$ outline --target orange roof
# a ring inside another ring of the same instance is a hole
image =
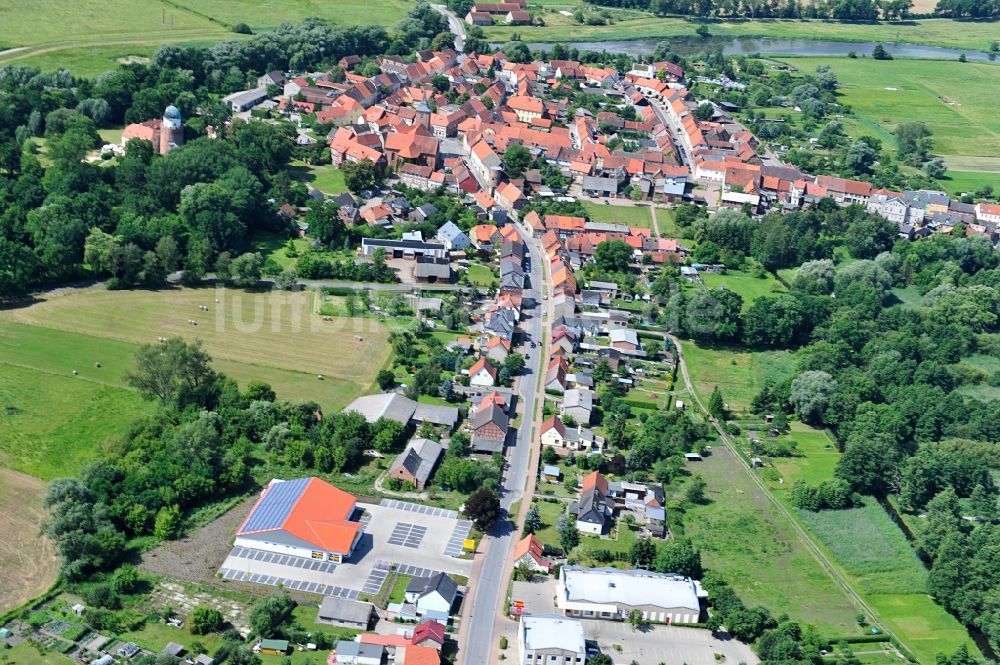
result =
[[[491,349],[497,346],[503,346],[507,350],[509,350],[511,345],[509,341],[504,339],[497,336],[488,339],[487,348]]]
[[[484,369],[489,373],[491,377],[495,379],[498,371],[489,363],[488,358],[482,357],[469,369],[469,377],[475,376],[479,372]]]
[[[402,665],[440,665],[441,661],[440,651],[432,647],[426,646],[407,645],[401,662],[399,659],[399,650],[397,650],[396,662]]]
[[[479,206],[485,209],[491,208],[496,205],[494,201],[485,191],[481,190],[475,194],[474,198]]]
[[[503,409],[505,409],[507,402],[505,397],[496,391],[491,391],[482,397],[477,408],[483,409],[495,404]]]
[[[251,536],[262,533],[283,532],[324,550],[344,554],[349,554],[362,524],[349,520],[356,506],[356,497],[317,478],[313,477],[281,482],[274,482],[265,489],[246,519],[237,531],[237,536]]]
[[[370,644],[393,647],[405,647],[410,645],[410,640],[402,635],[388,635],[368,633],[364,633],[358,636],[361,644]]]
[[[520,240],[520,235],[517,230],[513,225],[506,225],[500,228],[500,233],[502,237],[506,240]]]
[[[599,472],[595,471],[589,474],[582,480],[581,491],[586,491],[594,487],[602,494],[606,496],[608,493],[608,487],[607,480]]]
[[[470,236],[478,242],[489,242],[494,234],[497,232],[497,227],[492,224],[480,224],[470,228]]]

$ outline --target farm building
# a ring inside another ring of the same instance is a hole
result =
[[[388,473],[388,477],[411,483],[418,490],[424,489],[443,451],[441,444],[424,438],[419,438],[412,441],[405,450],[396,457]]]
[[[345,598],[328,596],[323,599],[317,614],[317,622],[336,626],[352,628],[360,630],[367,630],[375,610],[371,603],[352,600]]]
[[[457,408],[419,403],[397,393],[383,393],[358,397],[345,408],[343,412],[357,412],[364,416],[368,423],[374,423],[383,417],[397,421],[406,426],[410,424],[418,425],[426,422],[436,425],[441,425],[452,428],[457,424],[459,415]]]

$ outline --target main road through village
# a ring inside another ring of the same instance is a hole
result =
[[[532,239],[530,229],[517,225],[529,251],[531,266],[529,276],[530,282],[523,293],[523,301],[526,306],[522,316],[522,328],[526,337],[536,343],[536,348],[529,349],[524,372],[519,378],[518,395],[523,407],[520,426],[517,431],[515,445],[511,448],[502,486],[501,506],[508,511],[522,497],[528,476],[532,471],[529,467],[541,359],[544,355],[542,323],[543,265],[537,242]],[[505,570],[513,539],[517,535],[513,523],[503,519],[485,538],[486,552],[480,567],[480,575],[470,581],[472,589],[465,602],[471,602],[471,612],[468,616],[469,625],[465,631],[465,639],[459,652],[462,665],[489,665],[494,641],[494,630],[500,604],[505,596]]]

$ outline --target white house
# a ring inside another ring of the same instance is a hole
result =
[[[437,234],[437,239],[450,251],[459,250],[463,250],[471,245],[471,239],[458,227],[451,220],[440,227]]]
[[[701,612],[701,599],[705,594],[695,580],[675,574],[653,572],[640,569],[624,570],[609,568],[587,568],[567,565],[562,567],[556,591],[556,606],[568,616],[617,620],[625,620],[633,610],[639,610],[646,621],[664,623],[697,623]]]
[[[524,537],[515,547],[513,559],[515,567],[523,565],[536,572],[547,574],[551,571],[553,564],[543,557],[543,546],[533,535],[529,534]]]
[[[411,580],[406,589],[404,597],[405,602],[416,606],[418,614],[424,614],[428,612],[436,612],[448,615],[457,596],[458,590],[457,583],[443,572],[439,572],[429,577],[418,577]]]
[[[983,203],[979,203],[975,205],[976,220],[981,223],[985,223],[1000,224],[1000,205]]]
[[[586,659],[586,643],[582,621],[557,615],[528,615],[521,617],[518,628],[518,646],[521,665],[583,665]]]
[[[560,407],[560,414],[563,416],[570,416],[576,423],[589,426],[593,409],[593,401],[594,395],[593,391],[573,388],[565,391],[562,403]]]
[[[385,648],[381,645],[369,644],[346,640],[340,640],[335,649],[337,665],[381,665],[384,655]]]
[[[490,363],[487,358],[481,357],[469,370],[470,385],[484,387],[491,387],[495,385],[497,374],[497,370]]]

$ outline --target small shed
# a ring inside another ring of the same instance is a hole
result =
[[[75,603],[71,608],[74,615],[78,616],[82,616],[86,608],[83,604],[79,603]]]
[[[166,646],[163,649],[161,653],[167,655],[175,657],[179,657],[183,654],[185,650],[183,645],[173,642],[168,642]]]
[[[561,470],[557,466],[551,465],[546,465],[543,470],[543,474],[545,478],[549,480],[558,481],[561,476]]]
[[[259,644],[259,650],[261,654],[270,655],[284,655],[288,652],[289,646],[289,640],[269,639],[263,639]]]
[[[90,665],[114,665],[115,661],[113,657],[109,655],[105,654],[96,660],[92,661]]]
[[[690,462],[695,461],[702,461],[702,457],[700,453],[692,452],[688,452],[690,453],[685,453],[685,457],[686,461]]]
[[[685,404],[683,400],[676,400],[675,403],[675,408],[679,410],[684,410],[685,408]]]
[[[8,638],[12,634],[10,630],[4,627],[5,628],[0,628],[0,639],[4,639]]]

